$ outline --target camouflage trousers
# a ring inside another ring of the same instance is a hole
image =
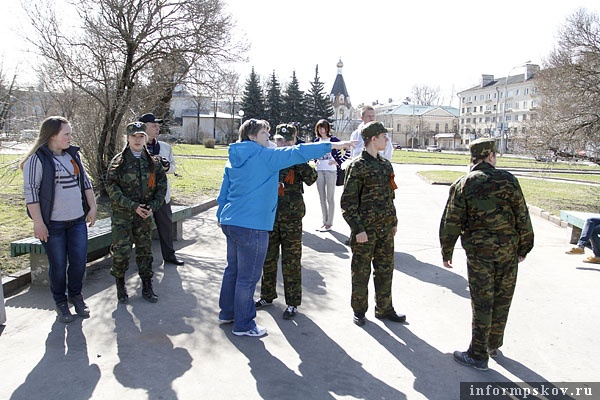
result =
[[[136,258],[136,263],[138,267],[138,273],[141,278],[148,278],[153,276],[152,265],[153,260],[151,247],[152,243],[152,226],[153,216],[143,219],[134,212],[113,211],[111,218],[112,238],[113,238],[110,252],[113,260],[111,274],[116,277],[123,277],[129,266],[129,262],[132,249],[132,244],[135,244]]]
[[[472,313],[472,336],[468,354],[477,359],[488,359],[488,349],[496,349],[502,346],[504,334],[510,307],[516,284],[518,268],[518,260],[516,252],[505,253],[497,252],[494,258],[481,257],[479,251],[476,255],[475,251],[467,253],[468,280],[471,297]]]
[[[351,271],[352,285],[351,306],[355,314],[365,314],[368,308],[368,285],[371,273],[371,263],[373,267],[373,277],[375,292],[375,316],[382,316],[394,311],[392,303],[392,280],[394,268],[394,237],[391,229],[386,228],[374,230],[367,230],[368,241],[364,243],[356,243],[356,233],[352,232],[351,245],[352,252]]]
[[[287,305],[298,306],[301,304],[302,291],[301,272],[302,240],[302,221],[300,220],[275,221],[273,229],[269,234],[269,243],[263,268],[261,283],[261,298],[265,300],[270,301],[278,297],[276,292],[277,278],[277,267],[281,247],[281,260],[285,299]]]

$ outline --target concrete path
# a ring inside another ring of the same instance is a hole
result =
[[[581,263],[582,257],[563,254],[570,244],[568,231],[538,217],[533,217],[537,245],[521,267],[502,354],[485,373],[456,364],[451,355],[454,350],[466,350],[470,336],[470,306],[464,252],[459,247],[455,254],[455,269],[442,268],[437,234],[440,218],[447,196],[448,186],[428,185],[414,172],[438,167],[395,165],[398,186],[396,203],[400,223],[395,246],[394,306],[408,317],[406,325],[375,320],[372,303],[365,328],[354,326],[350,304],[350,249],[343,244],[350,231],[337,209],[333,231],[326,233],[315,232],[322,222],[316,186],[306,189],[307,215],[304,220],[303,301],[295,320],[282,320],[284,305],[281,283],[273,306],[258,311],[257,322],[267,327],[270,333],[262,338],[237,337],[230,333],[231,325],[217,325],[218,295],[225,258],[225,239],[216,224],[214,207],[185,221],[184,240],[176,243],[179,255],[187,263],[181,267],[155,265],[155,288],[160,301],[152,305],[141,298],[140,282],[133,266],[127,281],[130,298],[129,305],[117,305],[114,281],[109,273],[110,259],[99,261],[85,279],[84,290],[93,316],[67,325],[56,322],[49,288],[32,287],[6,300],[7,320],[0,337],[0,399],[357,399],[459,399],[459,383],[474,381],[589,382],[600,377],[598,335],[600,331],[600,267]],[[155,259],[161,259],[158,243],[154,242]]]

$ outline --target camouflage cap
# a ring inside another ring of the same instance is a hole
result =
[[[146,134],[146,127],[145,123],[141,122],[132,122],[127,125],[126,130],[127,135],[134,135],[137,133],[141,133]]]
[[[362,137],[364,142],[367,142],[371,137],[376,136],[382,133],[387,133],[387,130],[381,122],[376,121],[372,121],[364,125],[361,132]]]
[[[289,141],[295,140],[296,129],[294,125],[288,124],[279,124],[276,128],[276,132],[275,136],[279,135],[283,137],[284,140]]]
[[[495,139],[491,138],[481,138],[474,141],[470,143],[470,149],[471,157],[483,158],[487,157],[491,153],[496,152]]]

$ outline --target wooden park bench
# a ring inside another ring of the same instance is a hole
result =
[[[587,212],[566,210],[560,210],[560,216],[561,220],[566,221],[568,226],[572,228],[571,233],[570,244],[577,244],[579,238],[586,220],[589,218],[600,218],[600,214]]]
[[[30,254],[31,283],[39,285],[49,285],[48,276],[48,262],[44,248],[39,239],[32,237],[11,242],[11,256],[15,257],[27,254]],[[102,257],[108,253],[112,242],[111,225],[111,218],[104,218],[96,221],[93,227],[88,228],[88,236],[87,261],[89,262]],[[183,235],[183,220],[191,216],[193,211],[192,207],[186,206],[175,205],[171,207],[173,214],[172,221],[173,236],[175,240],[181,240]]]

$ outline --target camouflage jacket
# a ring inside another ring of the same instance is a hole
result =
[[[285,220],[295,220],[302,219],[305,214],[305,205],[303,199],[303,182],[310,186],[317,180],[318,174],[316,170],[308,164],[298,164],[288,168],[280,170],[279,174],[278,197],[278,202],[276,216],[276,221]]]
[[[148,152],[144,151],[139,159],[134,156],[128,146],[124,151],[116,155],[110,162],[107,173],[106,188],[111,201],[111,207],[115,210],[135,211],[139,204],[148,204],[154,212],[164,203],[167,187],[167,178],[161,163],[153,157],[149,158]],[[151,173],[150,162],[154,163],[154,173]]]
[[[473,167],[471,172],[455,181],[451,186],[448,200],[441,221],[439,232],[439,237],[444,261],[451,260],[455,243],[460,235],[463,248],[468,254],[474,251],[489,253],[492,257],[495,252],[500,250],[504,251],[512,248],[518,256],[525,256],[533,249],[534,239],[534,234],[525,199],[517,179],[509,172],[497,169],[489,163],[483,162]]]
[[[398,222],[394,202],[395,195],[394,191],[397,187],[394,181],[393,167],[389,161],[378,154],[376,158],[371,155],[365,150],[347,167],[344,189],[341,198],[342,215],[350,227],[353,234],[355,234],[372,229],[396,228]]]

